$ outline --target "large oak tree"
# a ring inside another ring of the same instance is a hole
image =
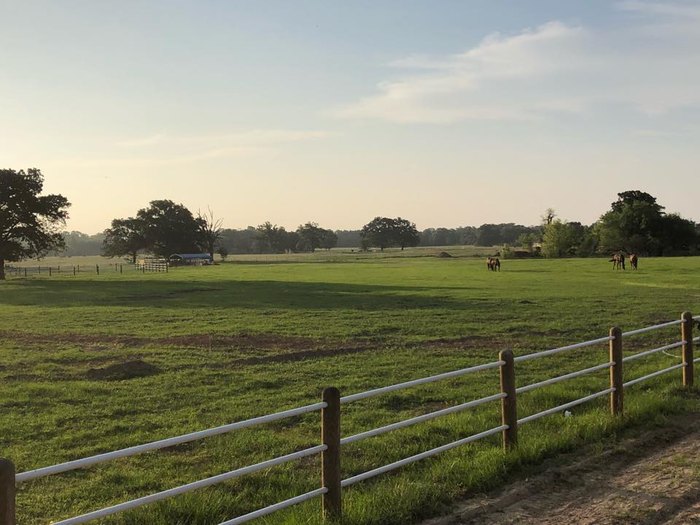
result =
[[[6,261],[18,261],[26,258],[42,256],[53,250],[65,247],[64,238],[60,231],[68,218],[67,208],[71,205],[64,196],[58,194],[42,195],[44,178],[39,169],[32,168],[26,171],[7,169],[0,170],[0,281],[5,279],[4,265]]]

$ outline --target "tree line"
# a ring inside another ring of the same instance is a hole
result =
[[[675,213],[667,213],[652,195],[638,190],[621,192],[599,220],[590,225],[561,220],[552,209],[548,209],[538,226],[524,226],[511,223],[482,225],[478,227],[432,228],[419,232],[413,222],[403,218],[375,217],[359,230],[329,230],[310,220],[292,232],[270,222],[240,230],[222,228],[222,219],[216,219],[213,212],[194,214],[184,206],[169,200],[154,200],[131,217],[114,219],[110,227],[100,234],[92,236],[76,232],[62,233],[70,204],[63,195],[42,195],[44,177],[38,169],[21,170],[1,169],[0,174],[0,280],[4,279],[4,263],[63,251],[69,255],[86,255],[127,256],[134,262],[140,252],[166,258],[175,253],[207,252],[212,258],[216,252],[224,258],[230,253],[261,253],[312,252],[318,249],[330,250],[336,246],[361,249],[397,247],[459,245],[500,246],[502,256],[519,255],[553,257],[607,255],[616,251],[654,256],[700,254],[700,225]]]
[[[216,228],[214,250],[222,255],[235,254],[301,252],[338,247],[357,249],[418,246],[453,246],[457,245],[498,246],[503,256],[584,257],[609,254],[620,251],[642,255],[692,255],[700,253],[700,225],[673,213],[665,213],[664,208],[648,193],[634,190],[620,193],[607,212],[597,221],[590,225],[560,219],[554,210],[548,208],[537,226],[528,226],[512,223],[486,224],[453,228],[430,228],[419,231],[412,222],[401,218],[376,217],[360,230],[333,230],[321,228],[317,223],[309,222],[292,232],[269,222],[241,229]],[[116,226],[113,221],[113,228],[104,233],[93,235],[71,232],[64,235],[67,255],[95,255],[101,253],[105,237]]]
[[[619,192],[617,200],[612,203],[610,210],[606,212],[592,225],[585,226],[577,222],[568,222],[557,218],[553,210],[549,209],[543,218],[538,246],[535,237],[519,237],[520,246],[529,251],[539,251],[544,257],[556,257],[573,256],[586,257],[598,254],[607,255],[620,252],[649,256],[680,255],[700,255],[700,225],[675,213],[666,213],[653,195],[637,190]]]

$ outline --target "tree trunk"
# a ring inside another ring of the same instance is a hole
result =
[[[5,260],[2,258],[0,258],[0,280],[4,280],[6,279],[4,266],[5,264]]]
[[[132,260],[132,264],[136,265],[137,253],[138,252],[133,252],[131,255]]]

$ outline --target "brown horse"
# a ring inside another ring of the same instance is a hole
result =
[[[493,271],[500,271],[500,265],[501,267],[500,260],[496,257],[488,257],[487,262],[487,269]]]
[[[614,270],[619,269],[625,270],[625,258],[623,254],[618,252],[618,253],[613,254],[611,259],[608,261],[613,263],[613,268]]]
[[[630,254],[629,257],[629,261],[632,268],[632,269],[637,270],[638,264],[638,256],[635,254]]]

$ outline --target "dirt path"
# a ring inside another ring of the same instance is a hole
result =
[[[481,497],[475,497],[460,504],[451,515],[427,521],[422,525],[511,524],[616,524],[642,524],[646,525],[669,524],[700,524],[700,413],[671,418],[667,426],[645,431],[634,437],[624,438],[607,449],[596,447],[562,456],[547,462],[531,477],[520,479],[500,490]]]

